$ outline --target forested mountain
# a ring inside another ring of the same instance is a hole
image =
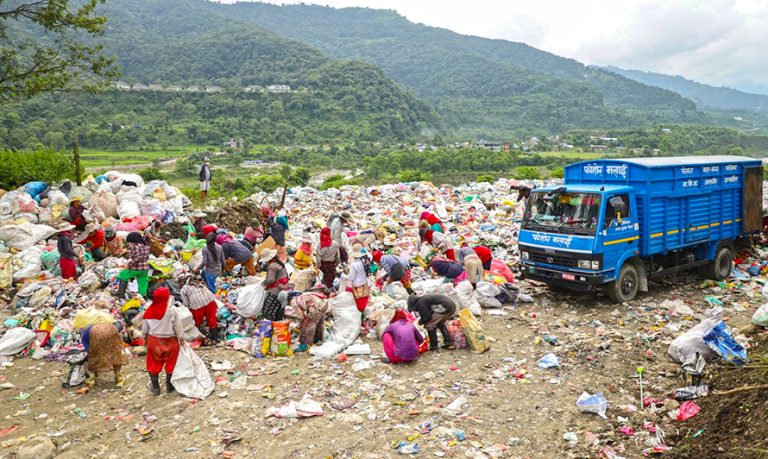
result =
[[[212,10],[254,23],[288,37],[314,46],[334,57],[361,59],[380,66],[391,78],[431,101],[452,129],[475,135],[491,135],[503,132],[560,131],[574,127],[606,127],[667,121],[684,122],[703,122],[707,117],[696,109],[694,103],[672,92],[642,84],[603,69],[587,67],[575,60],[562,58],[520,43],[461,35],[448,30],[413,23],[393,11],[362,8],[336,9],[312,5],[278,5],[242,2],[231,5],[210,4]]]
[[[214,94],[137,91],[112,91],[96,96],[69,94],[43,96],[18,105],[6,104],[0,108],[0,145],[16,149],[58,145],[78,138],[83,146],[115,147],[188,143],[217,144],[231,137],[242,137],[253,143],[308,143],[414,139],[421,131],[437,129],[439,121],[429,103],[422,101],[383,74],[381,69],[365,62],[332,59],[316,49],[281,36],[253,24],[218,14],[204,0],[109,0],[101,11],[109,19],[104,41],[107,52],[115,56],[125,82],[174,86],[220,86],[224,91]],[[286,94],[246,93],[243,88],[250,85],[266,86],[284,83],[298,90]]]
[[[718,87],[700,83],[686,79],[679,75],[675,76],[657,73],[626,69],[610,66],[604,69],[642,83],[673,91],[692,100],[701,106],[706,107],[729,110],[741,110],[760,113],[768,113],[768,95],[753,94],[726,87]]]

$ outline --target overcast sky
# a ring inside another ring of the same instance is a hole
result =
[[[319,0],[303,2],[340,7],[357,6],[394,9],[412,21],[450,29],[460,33],[525,42],[536,47],[589,64],[608,65],[679,75],[701,82],[768,94],[768,0],[471,0]],[[270,3],[300,3],[292,0],[270,1]],[[221,0],[226,4],[236,0]]]

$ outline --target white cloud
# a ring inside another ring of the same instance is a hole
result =
[[[722,85],[768,93],[768,0],[528,0],[479,0],[471,1],[418,0],[319,0],[315,3],[338,7],[361,6],[375,8],[394,9],[412,21],[450,29],[462,33],[521,42],[567,57],[575,58],[587,64],[612,65],[680,75],[709,84]],[[272,3],[299,3],[299,1],[278,0]],[[222,0],[230,4],[236,0]]]

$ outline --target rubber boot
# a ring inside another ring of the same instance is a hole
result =
[[[122,374],[120,369],[119,368],[114,370],[115,382],[116,386],[120,388],[124,386],[125,382],[125,378]]]
[[[160,390],[159,379],[159,375],[157,374],[150,374],[150,390],[152,394],[156,395],[160,395],[161,389]]]
[[[453,348],[452,339],[450,335],[449,331],[446,325],[444,324],[440,326],[440,331],[443,337],[443,343],[442,348],[446,349],[450,349]]]
[[[116,295],[118,298],[123,299],[125,298],[125,294],[128,284],[128,282],[123,280],[119,280],[119,286],[118,291]]]
[[[218,343],[220,340],[220,336],[218,328],[214,328],[210,329],[210,338],[214,343]]]
[[[430,351],[434,351],[439,349],[438,343],[437,330],[435,329],[434,329],[426,331],[428,332],[429,342],[430,340],[429,349]]]
[[[175,392],[175,388],[173,386],[171,382],[172,374],[170,373],[166,373],[166,392],[170,394],[171,393]]]

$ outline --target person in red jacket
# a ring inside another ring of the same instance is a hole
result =
[[[491,269],[491,265],[493,258],[492,254],[491,249],[485,246],[475,246],[474,249],[475,252],[481,260],[483,265],[483,269],[487,271]]]
[[[77,243],[83,245],[84,245],[86,250],[90,252],[95,261],[101,261],[105,256],[104,252],[105,238],[105,231],[95,224],[91,223],[91,224],[86,225],[86,236]]]

